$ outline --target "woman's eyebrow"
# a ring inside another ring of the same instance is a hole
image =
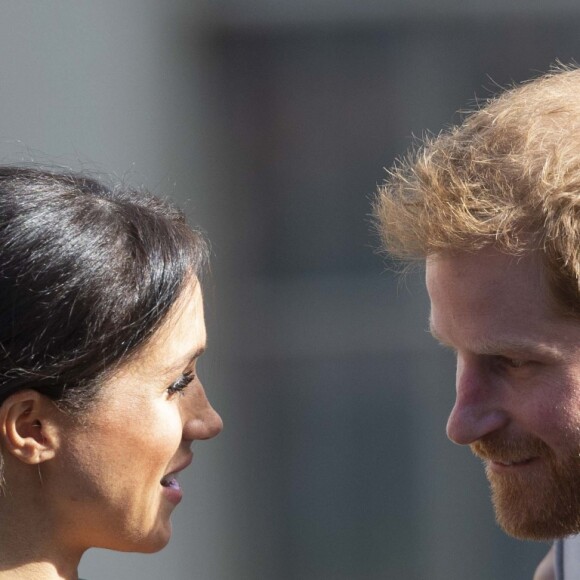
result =
[[[169,373],[175,372],[183,369],[190,365],[205,352],[206,348],[205,344],[198,348],[191,354],[186,355],[170,366],[166,368],[166,372]]]
[[[206,345],[203,345],[198,348],[190,357],[187,362],[187,364],[191,364],[191,363],[202,355],[206,350]]]

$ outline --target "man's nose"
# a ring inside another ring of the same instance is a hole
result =
[[[457,444],[468,445],[495,431],[505,427],[509,420],[508,413],[504,410],[501,400],[501,385],[497,384],[497,378],[495,378],[475,361],[467,361],[458,356],[456,379],[456,400],[447,422],[447,437]]]
[[[203,387],[198,381],[189,401],[185,404],[184,417],[183,437],[187,440],[200,440],[209,439],[218,435],[223,430],[223,422],[219,414],[217,413],[208,400]]]

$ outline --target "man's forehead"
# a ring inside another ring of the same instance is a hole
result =
[[[533,256],[513,257],[492,249],[485,249],[477,252],[460,252],[440,254],[428,258],[426,266],[426,283],[432,306],[432,324],[438,328],[438,318],[452,316],[468,323],[476,319],[481,320],[488,316],[498,320],[498,313],[512,319],[514,313],[536,319],[545,317],[548,311],[549,291],[543,267]]]
[[[431,302],[430,325],[432,333],[443,343],[452,346],[468,344],[479,352],[492,352],[503,349],[512,352],[529,350],[529,344],[540,345],[547,352],[555,348],[569,350],[580,346],[580,323],[562,315],[555,307],[555,301],[544,266],[537,255],[510,256],[495,250],[487,250],[482,252],[455,254],[443,254],[428,258],[426,271],[427,287]]]
[[[426,278],[428,283],[434,278],[444,276],[448,282],[454,282],[465,283],[473,280],[480,285],[509,286],[519,282],[539,288],[547,288],[547,271],[541,256],[538,252],[528,252],[517,255],[508,254],[492,246],[475,251],[448,251],[429,255],[426,260]]]

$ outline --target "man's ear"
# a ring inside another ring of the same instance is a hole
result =
[[[16,393],[8,397],[0,408],[0,431],[1,445],[4,451],[9,453],[23,462],[29,464],[38,464],[53,458],[59,444],[59,424],[58,417],[62,414],[50,399],[36,391],[27,389]]]

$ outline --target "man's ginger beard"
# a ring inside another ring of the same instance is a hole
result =
[[[563,459],[558,459],[550,448],[538,439],[530,437],[513,441],[504,440],[496,436],[484,438],[471,445],[471,451],[485,462],[487,476],[491,486],[493,503],[498,523],[508,534],[521,539],[536,540],[548,540],[573,534],[580,533],[580,449]],[[513,469],[514,473],[496,473],[489,467],[489,460],[518,462],[533,457],[540,457],[534,464]]]

